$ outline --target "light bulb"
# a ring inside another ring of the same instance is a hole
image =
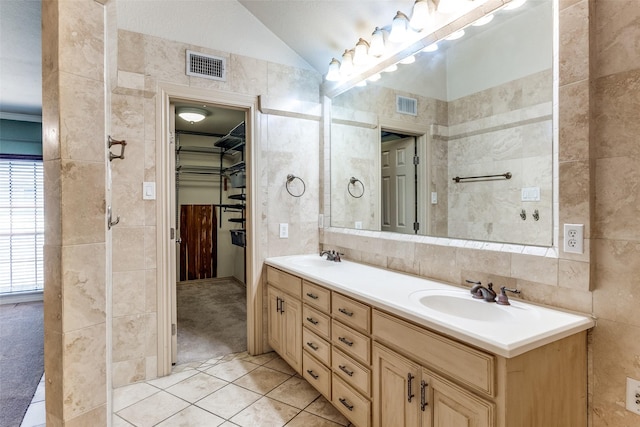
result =
[[[383,30],[377,27],[372,34],[372,36],[369,48],[369,54],[375,57],[379,57],[383,55],[385,50],[384,35]]]
[[[416,0],[413,9],[412,15],[409,24],[414,30],[419,31],[423,30],[428,24],[434,7],[432,0]]]
[[[368,55],[369,43],[364,40],[365,39],[360,38],[355,47],[355,50],[353,56],[353,64],[357,66],[361,65],[365,65],[368,61]]]
[[[340,63],[336,58],[332,58],[331,62],[330,62],[326,78],[327,81],[338,81],[340,78]]]
[[[345,51],[342,56],[342,61],[340,67],[340,72],[341,76],[348,76],[352,74],[354,66],[353,63],[353,56],[350,50],[345,50]]]
[[[401,43],[405,41],[407,36],[407,32],[408,20],[407,16],[400,11],[398,11],[392,22],[391,31],[389,35],[389,40],[395,43]]]

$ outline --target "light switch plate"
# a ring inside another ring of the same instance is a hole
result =
[[[279,226],[279,237],[282,238],[288,238],[288,223],[280,223]]]
[[[155,182],[143,182],[143,199],[146,200],[155,200],[156,198],[156,193]]]

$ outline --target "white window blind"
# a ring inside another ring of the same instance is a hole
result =
[[[44,234],[43,165],[41,160],[12,159],[0,158],[0,293],[10,293],[39,290],[43,290],[43,256]]]

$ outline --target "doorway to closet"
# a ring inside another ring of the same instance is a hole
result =
[[[226,354],[247,350],[246,250],[246,172],[245,161],[247,112],[242,109],[172,99],[170,106],[175,148],[174,213],[176,236],[174,302],[176,333],[172,338],[172,364],[180,364],[205,360]]]

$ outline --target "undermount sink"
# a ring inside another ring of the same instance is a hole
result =
[[[409,296],[411,300],[418,303],[424,307],[450,316],[461,317],[467,319],[479,321],[498,322],[513,322],[516,318],[511,310],[522,310],[515,306],[501,306],[495,303],[490,303],[483,300],[474,299],[468,291],[446,290],[421,290],[413,293]]]
[[[327,268],[341,264],[339,262],[331,261],[326,260],[326,258],[315,255],[309,255],[307,256],[301,257],[291,260],[292,264],[302,267]]]

